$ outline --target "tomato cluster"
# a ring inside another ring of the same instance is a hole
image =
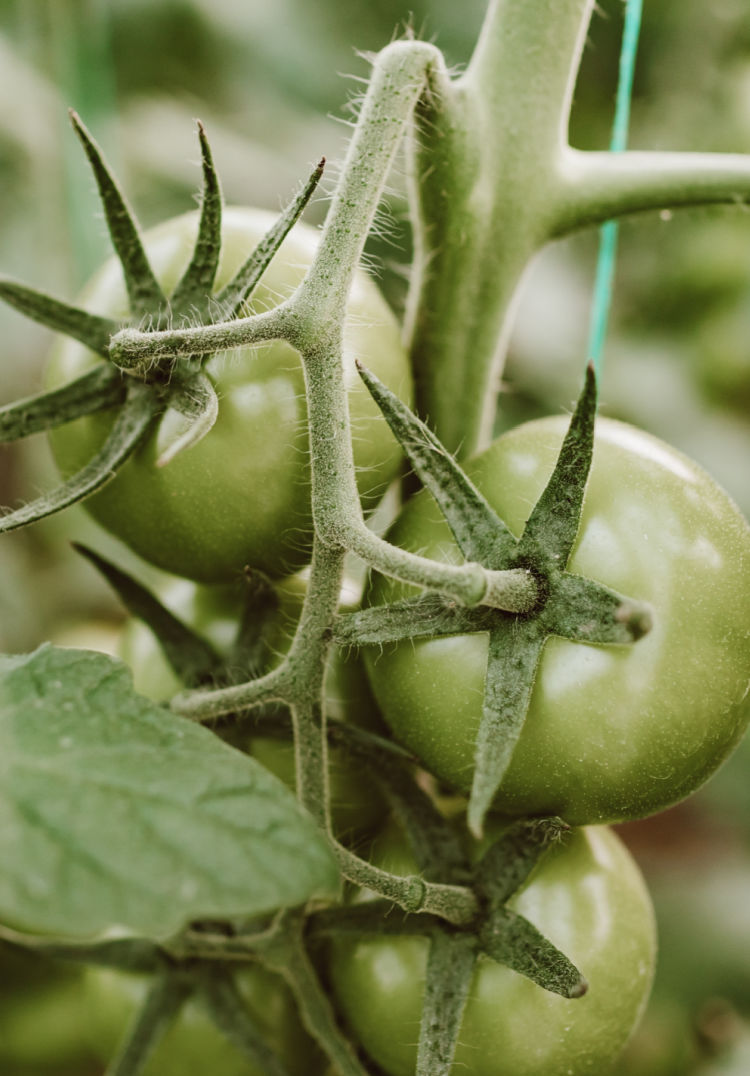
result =
[[[578,532],[566,569],[651,607],[654,627],[634,645],[596,645],[553,636],[544,645],[521,734],[494,801],[490,832],[512,819],[559,817],[578,830],[545,855],[508,903],[579,967],[591,986],[585,999],[559,997],[501,964],[480,956],[459,1035],[455,1069],[477,1076],[581,1076],[603,1072],[623,1046],[646,1001],[654,960],[653,917],[643,883],[625,848],[603,823],[643,817],[687,796],[709,776],[737,743],[749,719],[750,529],[733,502],[699,467],[656,439],[620,423],[600,419]],[[306,582],[296,571],[308,562],[313,539],[304,374],[299,356],[287,343],[277,342],[212,356],[205,369],[220,398],[217,422],[203,439],[160,466],[170,412],[111,481],[85,503],[96,519],[154,565],[184,577],[161,595],[166,605],[227,657],[226,680],[266,672],[284,658],[299,618]],[[445,786],[460,799],[471,789],[487,678],[488,632],[476,631],[363,647],[365,660],[334,650],[327,667],[326,700],[330,716],[381,731],[380,715],[419,767],[419,783],[438,802]],[[390,1076],[412,1074],[423,1006],[427,943],[423,937],[375,936],[334,940],[328,947],[325,973],[342,1018],[366,1053]],[[408,401],[411,377],[395,320],[369,277],[357,275],[347,309],[344,356],[360,494],[365,508],[375,505],[401,464],[400,448],[354,370],[356,357]],[[563,419],[546,419],[513,429],[465,465],[467,475],[511,533],[519,537],[555,466],[565,431]],[[322,1071],[323,1065],[300,1025],[285,984],[256,967],[237,976],[239,989],[290,1073]],[[214,1029],[201,1011],[188,1004],[145,1072],[255,1072]],[[348,756],[332,751],[331,796],[334,833],[361,842],[387,814],[383,799]],[[424,490],[410,498],[386,536],[393,545],[436,560],[460,563],[463,557],[435,500]],[[146,983],[115,972],[90,972],[94,1039],[110,1055]],[[278,611],[265,621],[260,660],[251,670],[231,667],[246,569],[273,578]],[[316,233],[299,225],[290,233],[253,295],[248,311],[266,309],[295,291],[315,255]],[[124,631],[121,653],[133,668],[136,688],[162,702],[183,687],[145,626],[132,622]],[[144,248],[166,295],[181,276],[195,246],[198,218],[191,213],[147,234]],[[64,477],[82,469],[105,441],[114,415],[106,410],[53,430],[52,447]],[[222,257],[215,285],[219,290],[253,250],[274,219],[254,210],[233,209],[224,214]],[[116,319],[128,317],[126,289],[114,260],[94,279],[83,297],[86,306]],[[296,778],[292,743],[249,732],[233,739],[289,784]],[[65,341],[56,346],[48,379],[53,386],[68,382],[100,360],[80,343]],[[385,833],[373,846],[371,861],[397,875],[419,869],[400,840]],[[393,604],[415,593],[405,584],[374,574],[365,595],[369,608]]]

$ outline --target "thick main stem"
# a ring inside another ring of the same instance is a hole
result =
[[[553,179],[550,167],[564,144],[572,87],[592,6],[591,0],[495,0],[490,6],[480,38],[466,75],[452,82],[435,74],[417,112],[414,182],[416,258],[407,327],[416,380],[418,412],[428,419],[448,449],[465,458],[484,446],[489,439],[513,302],[528,263],[549,236],[547,211]]]

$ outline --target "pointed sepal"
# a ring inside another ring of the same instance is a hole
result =
[[[17,401],[0,409],[0,442],[5,443],[56,427],[88,414],[116,406],[124,400],[126,393],[126,386],[119,372],[108,364],[99,364],[75,380],[57,389]]]
[[[489,629],[494,618],[494,611],[489,609],[467,609],[436,593],[429,593],[418,597],[395,602],[385,606],[375,606],[340,615],[334,623],[333,631],[334,641],[341,646],[355,646],[390,643],[412,638],[446,636]]]
[[[541,617],[549,633],[578,642],[594,644],[629,645],[637,641],[650,631],[653,623],[652,611],[648,604],[624,596],[591,579],[562,571],[554,580],[547,605]]]
[[[152,421],[163,405],[146,386],[138,384],[131,387],[128,398],[119,413],[105,443],[87,465],[56,489],[25,505],[0,517],[0,533],[13,530],[38,521],[82,500],[110,481],[117,471],[136,450],[150,429]]]
[[[475,883],[490,906],[497,907],[505,903],[525,882],[541,858],[554,842],[559,841],[570,828],[561,819],[553,817],[548,819],[521,820],[510,824],[484,853],[474,872]]]
[[[192,313],[202,320],[208,312],[211,294],[221,252],[222,196],[218,175],[214,165],[209,143],[203,124],[199,120],[198,131],[201,150],[203,177],[203,186],[198,234],[191,260],[169,299],[173,314]]]
[[[464,556],[471,561],[477,561],[489,568],[505,567],[508,554],[515,549],[516,539],[474,485],[459,464],[427,426],[369,370],[357,362],[359,373],[421,481],[434,497],[445,517]]]
[[[137,223],[116,180],[107,165],[100,149],[76,113],[71,109],[70,116],[74,129],[80,140],[90,164],[98,187],[111,240],[122,267],[132,312],[136,318],[147,316],[154,317],[158,311],[166,305],[166,299],[155,277],[142,244]]]
[[[563,442],[554,470],[545,489],[532,510],[519,543],[519,554],[541,556],[552,566],[562,569],[566,567],[579,527],[584,495],[593,456],[594,432],[597,404],[597,387],[593,365],[588,365],[584,387]]]
[[[122,327],[119,323],[111,319],[93,314],[8,278],[0,277],[0,298],[29,318],[53,330],[73,338],[103,357],[107,357],[110,338]]]
[[[249,570],[245,573],[242,606],[236,635],[231,648],[228,667],[236,671],[239,678],[259,675],[269,657],[268,648],[264,640],[266,630],[279,610],[279,596],[270,579],[258,570]]]
[[[185,977],[173,972],[165,972],[153,978],[148,992],[134,1020],[118,1053],[106,1069],[105,1076],[138,1076],[143,1072],[148,1061],[159,1042],[176,1018],[191,992],[191,987]]]
[[[256,1021],[249,1011],[236,985],[233,975],[222,965],[212,965],[207,962],[200,972],[198,993],[213,1022],[225,1036],[247,1060],[252,1069],[270,1076],[290,1076],[289,1070],[266,1041]]]
[[[203,372],[198,372],[170,391],[168,408],[161,419],[156,437],[157,467],[165,467],[180,454],[197,444],[211,431],[218,417],[219,411],[218,397],[212,382]]]
[[[488,918],[480,934],[480,947],[490,958],[509,967],[546,990],[569,999],[583,997],[589,986],[577,967],[529,921],[506,907],[498,907]]]
[[[417,1055],[416,1076],[449,1076],[453,1069],[453,1062],[467,1000],[474,973],[477,956],[476,939],[470,934],[455,935],[440,931],[434,934],[430,941],[425,982],[425,991]]]
[[[217,294],[216,300],[227,319],[240,316],[244,305],[288,233],[296,222],[311,198],[322,176],[325,163],[324,157],[316,167],[302,190],[283,212],[230,282]]]
[[[476,837],[481,837],[485,817],[507,771],[527,713],[537,667],[541,656],[544,638],[535,621],[507,618],[498,623],[490,633],[486,682],[482,716],[477,736],[474,774],[468,809],[468,827]]]
[[[74,543],[75,550],[89,561],[104,577],[116,593],[129,613],[145,623],[156,638],[171,668],[186,688],[214,682],[221,677],[224,662],[211,644],[171,612],[143,585],[93,550],[79,543]]]

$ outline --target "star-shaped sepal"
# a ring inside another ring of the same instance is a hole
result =
[[[340,644],[360,645],[479,632],[489,633],[489,645],[483,711],[476,743],[474,778],[469,801],[468,825],[477,836],[507,770],[524,723],[544,643],[550,634],[590,645],[631,645],[651,628],[651,612],[646,604],[622,595],[600,583],[566,570],[579,527],[584,496],[593,454],[597,393],[593,367],[588,367],[584,387],[563,442],[553,473],[530,515],[520,538],[516,538],[432,431],[367,370],[359,371],[404,449],[418,477],[437,501],[465,558],[493,571],[524,568],[534,576],[539,594],[535,607],[525,614],[512,614],[484,605],[466,609],[434,592],[341,617],[334,633]]]
[[[157,426],[158,465],[163,466],[207,434],[215,422],[220,408],[214,386],[203,368],[211,355],[163,358],[131,366],[110,351],[111,338],[124,327],[122,323],[95,314],[4,277],[0,277],[0,297],[30,318],[83,344],[103,360],[77,379],[59,388],[0,408],[0,442],[7,442],[58,426],[93,413],[118,407],[117,417],[103,445],[85,467],[52,492],[0,517],[0,532],[13,530],[41,519],[90,496],[110,480]],[[71,119],[93,171],[113,247],[122,267],[131,313],[127,324],[161,329],[179,320],[206,325],[238,318],[266,267],[307,204],[322,175],[323,160],[229,283],[215,294],[213,290],[221,250],[222,194],[205,130],[198,124],[203,170],[203,188],[197,237],[189,264],[169,297],[164,293],[151,266],[135,218],[97,144],[74,112]]]

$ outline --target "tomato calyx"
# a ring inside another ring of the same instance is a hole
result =
[[[554,469],[519,538],[515,537],[431,431],[369,372],[360,368],[360,373],[402,445],[419,478],[437,501],[464,557],[496,572],[522,569],[531,574],[537,583],[537,599],[528,611],[516,615],[485,605],[465,609],[430,593],[340,618],[334,631],[337,642],[351,645],[382,644],[404,640],[482,632],[490,635],[483,711],[476,742],[476,761],[467,822],[475,836],[481,836],[484,818],[503,780],[523,726],[545,640],[552,635],[584,643],[604,645],[630,645],[643,636],[651,626],[650,608],[593,580],[566,571],[578,530],[593,450],[597,395],[594,368],[588,367],[585,383]]]
[[[417,1073],[447,1073],[451,1071],[467,1001],[480,954],[517,972],[541,987],[568,999],[581,998],[588,987],[578,968],[527,919],[506,906],[509,899],[522,887],[553,841],[561,838],[567,827],[557,819],[517,822],[505,829],[473,867],[462,841],[457,841],[457,830],[426,800],[416,812],[419,790],[412,793],[411,811],[398,812],[418,866],[428,878],[455,878],[458,869],[467,877],[478,899],[478,912],[473,921],[458,926],[435,915],[402,913],[386,900],[365,900],[342,909],[328,909],[310,916],[309,933],[312,939],[383,938],[422,936],[429,942],[419,1040]]]
[[[166,466],[176,455],[195,444],[210,431],[219,413],[216,390],[203,369],[211,354],[134,359],[111,344],[123,324],[94,314],[3,277],[0,281],[0,297],[28,317],[84,344],[105,361],[61,388],[0,408],[0,441],[11,441],[117,406],[118,418],[100,451],[85,466],[54,491],[0,517],[0,533],[28,525],[88,497],[108,482],[140,446],[158,421],[158,466]],[[203,124],[198,123],[203,169],[203,188],[199,226],[192,257],[171,295],[166,296],[157,280],[141,240],[137,222],[99,148],[73,110],[70,118],[94,173],[111,240],[123,271],[131,312],[125,326],[146,326],[157,331],[178,319],[209,326],[241,316],[245,304],[270,261],[307,204],[322,175],[324,161],[320,162],[307,182],[230,281],[216,296],[212,292],[221,250],[222,202],[221,189]]]

